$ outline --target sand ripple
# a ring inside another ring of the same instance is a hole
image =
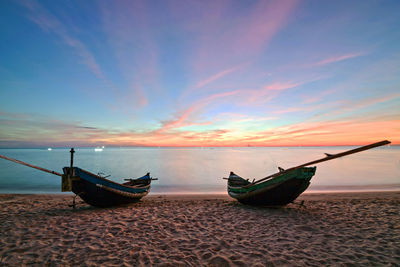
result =
[[[305,207],[290,205],[282,209],[261,208],[245,206],[224,196],[152,196],[145,198],[142,202],[115,208],[97,209],[80,202],[77,210],[73,210],[67,206],[72,200],[72,196],[30,195],[0,195],[0,265],[12,266],[29,265],[69,265],[142,266],[304,266],[339,265],[349,266],[372,265],[400,266],[400,193],[359,194],[306,195],[301,197],[305,202]]]

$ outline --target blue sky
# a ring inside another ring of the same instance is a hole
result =
[[[400,1],[130,1],[21,1],[0,2],[0,147],[73,146],[142,146],[233,146],[324,145],[360,144],[387,139],[400,144],[400,28]]]

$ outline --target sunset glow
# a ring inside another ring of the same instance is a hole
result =
[[[1,22],[0,99],[0,147],[143,146],[291,146],[362,145],[388,139],[395,145],[400,143],[400,7],[399,1],[271,1],[39,1],[6,1],[0,3]]]

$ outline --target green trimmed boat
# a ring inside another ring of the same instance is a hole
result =
[[[293,202],[296,198],[308,188],[311,179],[314,175],[316,171],[316,167],[305,167],[307,166],[356,153],[373,148],[385,145],[390,144],[390,141],[386,140],[350,150],[336,154],[325,153],[326,157],[321,159],[316,160],[294,167],[285,170],[279,167],[279,172],[276,173],[256,181],[250,182],[249,179],[245,179],[232,172],[230,173],[229,178],[223,178],[228,180],[228,186],[227,184],[228,193],[231,197],[236,199],[243,204],[273,206],[283,206]]]
[[[290,171],[276,177],[272,177],[260,183],[252,183],[245,179],[231,172],[228,181],[228,194],[243,204],[275,206],[281,206],[286,205],[292,202],[309,187],[311,178],[315,175],[316,167],[304,167]]]

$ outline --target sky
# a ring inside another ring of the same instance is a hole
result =
[[[337,1],[304,0],[248,1],[237,0],[187,1],[176,0],[154,1],[44,1],[2,0],[0,7],[0,147],[143,146],[291,146],[362,145],[387,139],[400,145],[400,0],[373,1],[369,0]]]

